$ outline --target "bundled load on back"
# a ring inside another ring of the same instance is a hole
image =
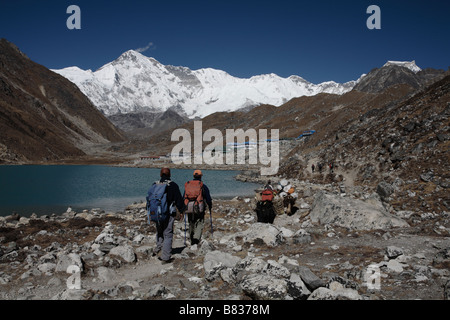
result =
[[[256,204],[255,211],[257,215],[257,222],[269,223],[273,223],[276,216],[284,214],[291,215],[295,214],[295,203],[298,195],[295,191],[295,189],[286,179],[282,179],[275,188],[270,184],[270,180],[262,189],[256,191],[256,197],[255,195]]]
[[[295,191],[295,189],[286,179],[282,179],[277,187],[278,195],[282,201],[283,205],[283,213],[290,215],[294,214],[294,208],[295,202],[298,197],[298,195]]]
[[[255,210],[257,215],[257,222],[268,223],[273,223],[276,216],[276,214],[273,202],[274,196],[274,190],[269,181],[264,187],[262,191],[257,192],[256,197],[256,206]]]

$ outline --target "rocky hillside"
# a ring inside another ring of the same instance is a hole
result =
[[[375,74],[372,72],[361,80],[368,79],[364,82],[366,87],[377,87],[386,80],[386,75],[392,72],[404,74],[404,76],[391,79],[383,84],[384,88],[381,92],[372,92],[375,90],[353,90],[341,95],[323,93],[312,96],[305,96],[293,99],[279,107],[268,105],[261,105],[248,111],[220,112],[212,114],[202,119],[203,131],[212,128],[220,129],[225,137],[225,129],[279,129],[280,138],[296,138],[305,130],[317,130],[311,139],[315,144],[333,135],[330,133],[346,127],[351,121],[359,121],[359,118],[372,109],[379,109],[386,105],[394,105],[411,96],[424,85],[428,81],[436,81],[444,77],[444,72],[439,70],[414,72],[402,66],[394,65],[389,65],[381,68]],[[166,131],[162,131],[149,139],[134,141],[131,152],[139,150],[143,151],[151,149],[161,154],[168,153],[177,142],[170,142],[172,129]],[[301,145],[297,150],[304,147],[301,141],[282,142],[286,145],[286,150]],[[422,80],[418,89],[419,84],[415,85],[418,74],[428,74],[426,81]],[[193,123],[187,123],[180,127],[189,130],[193,135]],[[290,157],[287,152],[282,152],[281,157]]]
[[[118,142],[124,140],[124,135],[120,130],[116,129],[75,85],[63,77],[32,61],[13,44],[4,39],[0,39],[0,163],[20,163],[42,161],[51,161],[70,158],[79,158],[85,156],[92,145],[101,143]]]
[[[125,132],[132,138],[141,137],[147,138],[150,136],[157,134],[161,132],[179,127],[185,123],[190,121],[189,119],[180,115],[176,112],[170,109],[164,112],[143,112],[119,114],[108,116],[108,119],[118,128]]]
[[[436,81],[436,77],[443,73],[443,70],[428,69],[419,71],[402,66],[392,64],[388,65],[372,70],[370,73],[363,77],[359,83],[355,85],[354,89],[359,91],[377,93],[381,92],[391,86],[399,83],[406,84],[416,89],[420,89]]]
[[[312,137],[293,148],[282,166],[280,173],[322,183],[333,182],[344,185],[356,184],[374,188],[383,182],[389,185],[386,196],[399,209],[415,210],[419,208],[438,213],[449,209],[450,203],[447,195],[450,179],[448,170],[449,154],[450,75],[425,89],[400,101],[386,101],[366,110],[355,119],[339,122],[340,126],[328,126],[326,133],[319,137]],[[323,163],[326,169],[321,173],[312,173],[311,164]],[[334,167],[332,173],[328,166],[331,162]]]

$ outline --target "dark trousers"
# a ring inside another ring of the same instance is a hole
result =
[[[193,244],[197,244],[199,243],[201,239],[204,226],[204,221],[205,213],[197,213],[199,214],[195,214],[187,215],[190,217],[188,218],[189,224],[189,233],[192,246]]]
[[[162,250],[161,259],[165,261],[170,260],[172,252],[173,232],[173,228],[175,219],[172,215],[167,220],[156,224],[157,233],[156,234],[156,253]]]

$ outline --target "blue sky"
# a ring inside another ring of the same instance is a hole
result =
[[[51,1],[3,0],[0,4],[0,36],[14,43],[33,60],[51,69],[57,69],[75,65],[83,69],[95,70],[116,58],[129,49],[149,48],[142,54],[153,57],[162,63],[196,69],[208,67],[224,70],[234,76],[247,78],[259,74],[274,73],[284,77],[296,74],[314,83],[332,80],[343,82],[357,79],[360,75],[382,65],[388,60],[415,60],[419,66],[446,69],[450,66],[450,2],[445,0],[412,1],[400,0],[383,1],[375,0],[335,1],[251,0],[165,0],[161,1],[143,0],[114,1],[92,0]],[[381,8],[381,30],[370,30],[366,27],[367,9],[373,3]],[[81,30],[70,30],[65,26],[70,14],[66,13],[67,7],[73,4],[81,8]]]

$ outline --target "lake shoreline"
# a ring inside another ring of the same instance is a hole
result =
[[[15,213],[28,217],[34,212],[40,215],[47,214],[62,214],[70,207],[78,210],[102,208],[108,211],[120,211],[130,203],[145,201],[145,197],[151,184],[159,178],[159,168],[145,168],[125,166],[101,165],[64,165],[60,164],[32,165],[0,166],[4,181],[2,187],[1,216],[5,216]],[[237,178],[243,173],[235,170],[204,170],[205,176],[203,180],[209,187],[214,199],[229,200],[240,195],[252,197],[255,189],[259,188],[259,184],[242,184],[242,182],[253,183]],[[172,170],[172,178],[179,186],[182,193],[185,182],[193,178],[189,168],[177,168]],[[32,197],[24,199],[20,196],[26,190],[33,190]]]
[[[260,165],[238,164],[216,164],[212,165],[206,164],[174,164],[169,158],[161,161],[152,161],[132,159],[119,159],[89,158],[87,159],[67,159],[55,161],[47,161],[37,162],[37,161],[18,163],[0,163],[0,166],[35,166],[39,165],[46,166],[60,166],[64,165],[79,166],[85,165],[118,167],[139,168],[161,168],[166,167],[171,169],[200,170],[210,170],[233,171],[240,171],[244,172],[247,171],[259,174],[260,170]]]

